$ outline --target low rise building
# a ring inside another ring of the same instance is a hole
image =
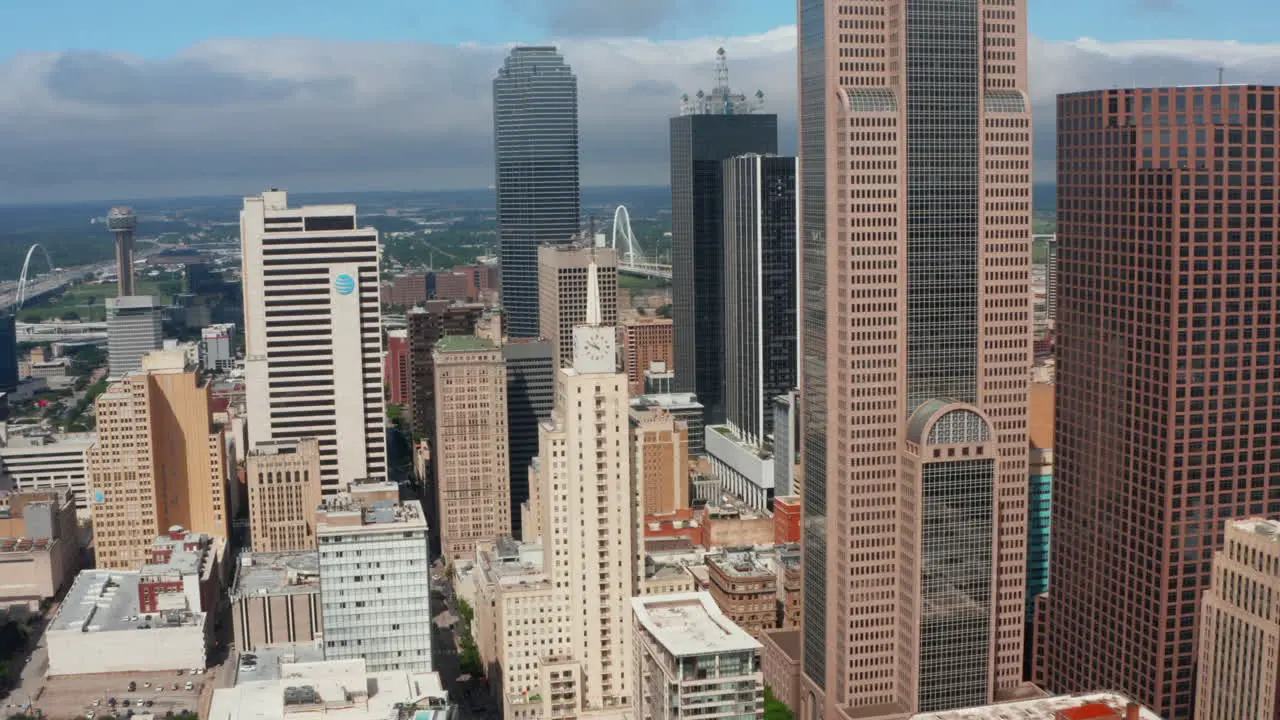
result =
[[[87,453],[97,440],[96,433],[54,434],[34,427],[25,432],[11,432],[0,444],[0,479],[9,487],[19,491],[38,491],[65,488],[71,491],[77,511],[87,519],[89,514],[86,492],[87,470]]]
[[[209,615],[197,608],[170,609],[144,613],[140,603],[140,573],[90,570],[79,573],[45,632],[48,650],[48,676],[57,676],[129,672],[171,671],[178,669],[201,668],[205,666]]]
[[[272,552],[316,548],[316,510],[322,497],[319,441],[314,438],[259,443],[246,456],[246,478],[250,525],[251,545],[255,551]]]
[[[758,635],[764,631],[775,629],[778,625],[778,578],[776,573],[758,561],[755,553],[749,548],[736,548],[717,553],[710,553],[705,558],[710,584],[710,594],[729,619],[753,635]]]
[[[771,450],[755,445],[747,441],[728,425],[716,425],[706,429],[705,440],[707,454],[711,462],[712,472],[722,489],[756,510],[767,510],[775,493],[774,460]]]
[[[36,610],[43,599],[53,597],[72,580],[80,565],[80,555],[76,532],[76,511],[69,489],[49,491],[0,493],[0,605],[11,608],[18,604],[29,610]]]
[[[224,563],[225,539],[189,532],[180,526],[170,527],[167,535],[156,538],[152,545],[150,559],[139,569],[138,596],[140,610],[144,613],[156,613],[164,610],[189,609],[215,613],[225,585]]]
[[[801,498],[797,496],[776,496],[773,505],[775,533],[774,542],[779,543],[799,543],[801,538]]]
[[[722,613],[707,592],[633,598],[637,682],[633,704],[636,720],[664,720],[678,718],[763,718],[764,690],[759,643]]]
[[[275,645],[313,642],[320,638],[323,625],[320,592],[320,572],[319,553],[315,549],[285,552],[258,552],[241,554],[229,595],[232,611],[234,640],[240,652],[249,652]]]
[[[918,714],[903,720],[1162,720],[1157,714],[1121,694],[1114,692],[1100,692],[1048,697],[1032,687],[1024,686],[1020,692],[1036,696],[1032,698],[984,706]]]
[[[212,720],[452,720],[459,717],[456,708],[449,703],[447,693],[438,674],[433,672],[391,671],[372,672],[363,659],[346,659],[309,662],[285,662],[272,669],[270,678],[262,677],[261,673],[242,674],[234,687],[215,690],[207,719]]]

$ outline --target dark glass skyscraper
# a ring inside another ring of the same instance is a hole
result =
[[[11,313],[0,311],[0,392],[6,392],[14,390],[17,386],[19,381],[18,364],[18,353],[16,331],[16,316]]]
[[[520,538],[522,530],[520,507],[529,497],[529,464],[539,451],[539,424],[550,419],[555,397],[555,374],[557,366],[554,343],[541,339],[515,340],[504,344],[502,350],[507,370],[507,424],[510,459],[510,488],[512,532],[514,537]]]
[[[670,120],[671,148],[673,302],[676,392],[695,392],[710,424],[725,420],[723,364],[723,223],[722,162],[731,157],[748,153],[775,154],[777,150],[777,116],[772,114],[744,114],[745,106],[725,103],[701,106],[697,111]]]
[[[539,336],[537,246],[547,243],[565,243],[580,230],[580,195],[576,77],[554,47],[518,47],[513,49],[494,81],[494,129],[496,170],[497,222],[500,244],[502,301],[507,313],[509,335],[514,338]]]
[[[724,292],[724,368],[726,419],[745,442],[762,448],[773,431],[773,397],[789,392],[797,381],[797,273],[796,158],[745,154],[724,161],[724,241],[723,264]]]

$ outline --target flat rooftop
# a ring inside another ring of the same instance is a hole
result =
[[[1231,523],[1236,530],[1247,533],[1252,533],[1268,539],[1272,542],[1280,542],[1280,521],[1266,519],[1264,518],[1253,518],[1245,520],[1235,521]]]
[[[415,500],[401,502],[386,500],[375,501],[368,505],[362,505],[349,494],[341,494],[327,499],[319,508],[324,513],[317,522],[317,536],[385,532],[393,530],[427,530],[427,525],[421,503]],[[387,483],[390,488],[396,488],[395,483]]]
[[[739,651],[753,651],[761,648],[760,643],[722,614],[709,593],[701,592],[632,598],[632,602],[638,622],[669,652],[676,657],[685,657]]]
[[[244,553],[240,556],[230,593],[232,599],[256,595],[281,595],[319,592],[319,550],[309,549],[300,551]]]
[[[434,350],[439,353],[488,351],[497,349],[495,345],[489,340],[469,335],[447,335],[438,340]]]
[[[732,577],[743,578],[766,576],[773,577],[773,572],[763,565],[753,551],[745,550],[738,550],[706,555],[704,559],[708,565],[713,565],[722,572]]]
[[[636,396],[631,399],[631,407],[638,408],[656,407],[670,410],[702,410],[703,406],[696,400],[696,395],[689,393],[663,393],[661,394],[649,394]]]
[[[189,611],[169,611],[147,614],[140,613],[138,602],[139,575],[135,573],[98,570],[84,570],[77,576],[58,612],[48,626],[50,632],[64,631],[77,632],[109,632],[139,630],[196,625],[204,626],[205,613]]]
[[[1088,711],[1095,710],[1101,713],[1105,708],[1111,710],[1117,718],[1124,718],[1126,708],[1132,700],[1112,691],[1087,694],[1058,696],[957,710],[914,715],[911,720],[1058,720],[1057,712],[1088,709],[1078,714],[1080,719],[1107,720],[1107,716]],[[1157,715],[1144,707],[1140,714],[1141,720],[1163,720]]]

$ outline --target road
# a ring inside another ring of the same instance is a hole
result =
[[[481,680],[459,683],[460,665],[457,634],[462,622],[450,584],[433,576],[433,590],[432,597],[434,665],[449,693],[450,699],[459,705],[463,720],[488,720],[501,717],[501,711],[487,684]],[[433,566],[433,573],[438,571]]]
[[[32,628],[32,637],[35,647],[28,652],[30,659],[23,664],[18,680],[10,691],[3,712],[3,718],[22,713],[22,706],[33,704],[41,688],[48,665],[47,647],[44,634],[46,622],[42,617]],[[49,616],[54,612],[51,608]]]

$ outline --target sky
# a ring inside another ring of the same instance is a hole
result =
[[[205,194],[247,194],[272,185],[303,191],[475,188],[492,184],[491,79],[511,44],[549,41],[558,44],[579,77],[583,180],[586,185],[664,184],[667,180],[667,118],[678,112],[679,96],[712,86],[715,48],[728,50],[731,84],[745,92],[764,91],[767,111],[779,113],[782,151],[795,151],[795,3],[791,0],[243,0],[184,2],[149,0],[42,0],[4,4],[6,32],[0,36],[0,203],[114,200]],[[1031,91],[1037,126],[1037,179],[1053,176],[1053,96],[1059,92],[1101,87],[1214,82],[1222,66],[1229,82],[1280,82],[1280,45],[1273,39],[1280,17],[1276,0],[1029,0]]]

